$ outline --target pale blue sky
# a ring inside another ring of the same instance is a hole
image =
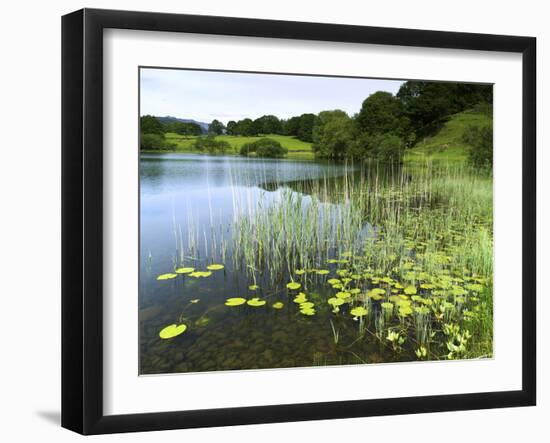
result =
[[[365,79],[238,73],[142,68],[141,73],[140,97],[141,103],[140,115],[171,116],[192,119],[208,123],[217,118],[225,124],[230,120],[238,120],[248,117],[254,119],[267,114],[273,114],[280,118],[287,118],[305,113],[317,113],[324,110],[341,109],[347,112],[350,116],[358,112],[364,99],[374,92],[381,90],[396,93],[403,82],[392,80]]]

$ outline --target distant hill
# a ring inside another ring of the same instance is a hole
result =
[[[191,119],[184,119],[171,116],[164,116],[162,117],[156,117],[159,122],[163,124],[171,123],[176,122],[189,123],[193,123],[199,125],[204,133],[208,133],[209,123],[202,122]]]

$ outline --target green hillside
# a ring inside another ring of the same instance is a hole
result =
[[[467,160],[469,146],[463,142],[463,135],[466,129],[471,126],[483,126],[491,123],[491,117],[487,114],[474,111],[464,111],[450,117],[437,134],[419,141],[414,147],[407,152],[405,161],[411,163],[419,162],[423,163],[427,160],[442,162],[459,162]]]

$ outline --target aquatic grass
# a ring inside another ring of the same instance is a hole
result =
[[[350,304],[350,315],[360,320],[358,338],[363,336],[367,323],[373,321],[381,344],[388,343],[399,354],[406,351],[414,358],[455,358],[466,356],[492,355],[492,283],[493,261],[492,216],[492,181],[490,177],[481,176],[462,166],[395,168],[388,171],[371,164],[358,174],[345,174],[335,179],[327,176],[319,180],[302,179],[294,183],[276,183],[272,193],[263,192],[255,199],[248,193],[233,193],[233,217],[229,226],[217,226],[212,214],[210,227],[191,226],[186,246],[177,240],[177,251],[187,250],[179,258],[180,264],[189,257],[208,257],[208,262],[220,261],[223,229],[230,232],[232,271],[247,276],[250,290],[265,289],[287,292],[296,304],[291,307],[304,315],[314,315],[316,311],[304,294],[324,285],[331,293],[319,303],[319,313],[328,312],[331,318],[350,317],[339,315],[341,306]],[[460,332],[451,336],[442,331],[445,324],[459,325]],[[360,307],[368,311],[358,317],[352,312]]]

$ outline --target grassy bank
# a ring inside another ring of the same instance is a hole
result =
[[[268,137],[277,141],[288,150],[287,158],[294,159],[313,159],[314,157],[311,147],[311,143],[304,142],[294,137],[273,134],[262,136],[241,136],[221,135],[216,137],[216,140],[225,141],[231,146],[231,151],[227,152],[228,155],[238,155],[240,148],[246,143],[250,143],[264,137]],[[198,153],[193,147],[194,142],[197,137],[193,136],[184,136],[173,133],[166,133],[166,141],[176,145],[176,149],[172,152],[181,152]]]

